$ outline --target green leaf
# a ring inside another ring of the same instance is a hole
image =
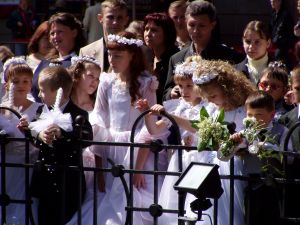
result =
[[[223,108],[222,108],[219,113],[218,116],[217,116],[215,121],[221,123],[223,123],[225,118],[225,112]]]
[[[199,130],[199,122],[200,124],[199,120],[189,120],[191,124],[192,127],[198,130]]]
[[[209,115],[205,107],[203,106],[200,111],[200,117],[201,121],[204,120],[204,119],[209,117]]]
[[[206,142],[202,142],[201,139],[198,144],[197,149],[198,151],[202,151],[206,149],[207,145],[207,143]]]

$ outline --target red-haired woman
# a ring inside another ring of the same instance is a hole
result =
[[[179,51],[178,47],[176,45],[176,31],[174,23],[172,19],[165,13],[152,13],[145,16],[144,22],[145,26],[144,31],[144,36],[145,44],[152,50],[154,58],[153,59],[153,71],[154,75],[156,75],[159,82],[159,86],[157,92],[157,101],[160,105],[162,103],[164,87],[166,82],[168,71],[169,60],[172,55]]]

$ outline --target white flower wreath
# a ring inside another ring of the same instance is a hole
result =
[[[193,75],[193,79],[192,77],[194,84],[200,85],[208,83],[212,80],[216,78],[218,75],[219,74],[215,71],[211,71],[211,72],[206,74],[202,74],[199,76],[198,76],[194,74]]]
[[[134,38],[129,39],[125,37],[122,37],[118,35],[113,34],[109,34],[108,37],[108,41],[111,42],[115,42],[126,45],[136,45],[137,47],[141,47],[143,45],[143,41],[138,39],[134,39]]]
[[[100,62],[95,59],[95,58],[91,56],[86,55],[84,56],[73,56],[71,59],[71,64],[73,65],[79,62],[87,62],[92,63],[100,67],[101,67]]]
[[[173,72],[177,75],[182,76],[192,76],[196,69],[197,65],[197,63],[195,62],[186,62],[176,65],[175,71]]]

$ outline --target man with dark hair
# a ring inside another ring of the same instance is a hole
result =
[[[197,0],[190,3],[186,10],[185,14],[187,29],[192,42],[189,47],[186,48],[177,53],[170,58],[168,74],[167,81],[165,86],[164,97],[165,100],[173,98],[179,98],[178,93],[173,80],[173,72],[176,64],[182,62],[189,56],[195,55],[199,55],[203,58],[208,60],[212,59],[216,60],[217,59],[228,61],[233,63],[237,63],[243,60],[243,57],[235,51],[224,45],[217,43],[212,36],[212,32],[216,25],[216,10],[214,6],[210,2],[202,0]]]

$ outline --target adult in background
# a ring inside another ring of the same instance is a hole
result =
[[[49,28],[48,21],[43,21],[45,22],[41,23],[32,36],[29,42],[28,47],[28,56],[26,57],[26,61],[33,71],[35,71],[35,70],[42,60],[44,60],[47,54],[49,54],[52,48],[53,48],[49,41]]]
[[[154,56],[153,61],[153,74],[156,75],[159,82],[159,86],[157,90],[157,103],[161,104],[162,103],[164,87],[167,79],[169,59],[174,54],[180,50],[175,46],[176,36],[176,31],[174,23],[170,17],[165,13],[153,13],[146,15],[145,20],[144,39],[145,43],[148,47],[152,49],[153,55]]]
[[[30,6],[29,1],[27,0],[20,0],[19,4],[17,9],[12,12],[7,21],[6,26],[12,31],[13,39],[16,43],[15,44],[15,55],[17,56],[26,54],[26,51],[27,43],[29,39],[33,33],[39,21],[36,17],[34,12]]]
[[[285,4],[285,0],[269,0],[272,8],[272,13],[270,22],[270,26],[272,42],[274,46],[275,50],[274,56],[275,60],[279,60],[282,61],[288,65],[290,70],[292,66],[292,60],[289,55],[289,50],[294,47],[295,41],[295,37],[293,33],[294,24],[291,13],[287,9]]]
[[[242,39],[243,41],[243,46],[246,56],[244,60],[240,63],[235,66],[239,71],[243,72],[248,79],[255,85],[257,85],[261,77],[261,73],[264,69],[268,67],[268,63],[270,62],[270,58],[268,55],[268,49],[271,44],[271,38],[269,30],[267,25],[261,21],[254,20],[249,22],[246,26],[244,30]]]
[[[179,48],[180,50],[190,45],[191,41],[189,34],[187,30],[185,15],[185,12],[189,2],[185,0],[178,0],[171,3],[168,10],[168,14],[173,21],[175,25],[176,31],[176,44]]]
[[[85,30],[87,34],[87,43],[89,44],[103,37],[103,30],[101,25],[98,20],[98,14],[101,10],[101,7],[100,0],[98,0],[95,5],[89,6],[90,7],[86,8],[85,13],[83,20],[83,25]]]
[[[213,4],[209,2],[202,0],[197,0],[190,3],[186,10],[185,17],[186,17],[187,29],[191,38],[192,42],[189,47],[186,48],[177,53],[170,58],[167,81],[166,82],[164,94],[164,99],[176,98],[180,97],[176,87],[174,88],[175,84],[173,78],[173,72],[176,64],[181,63],[188,57],[194,55],[200,55],[204,59],[213,60],[219,59],[228,61],[232,63],[238,63],[242,61],[243,57],[238,53],[232,49],[213,40],[216,38],[212,38],[212,32],[216,24],[216,10]]]
[[[108,54],[106,46],[107,40],[107,36],[110,34],[115,34],[119,32],[124,31],[129,21],[127,5],[125,1],[121,0],[105,0],[101,5],[101,10],[99,15],[98,13],[98,22],[102,25],[103,29],[103,34],[104,36],[100,39],[86,46],[81,49],[79,55],[81,56],[88,55],[93,57],[100,62],[100,64],[102,71],[107,71],[109,67]]]
[[[71,58],[78,54],[80,48],[85,44],[85,40],[84,36],[81,22],[72,14],[68,13],[58,13],[51,16],[48,22],[49,26],[49,41],[54,47],[52,51],[48,55],[46,60],[42,60],[36,69],[34,73],[32,94],[36,101],[40,102],[40,98],[38,96],[39,89],[37,84],[40,71],[44,68],[49,66],[50,62],[57,61],[64,67],[67,68],[71,65]]]

